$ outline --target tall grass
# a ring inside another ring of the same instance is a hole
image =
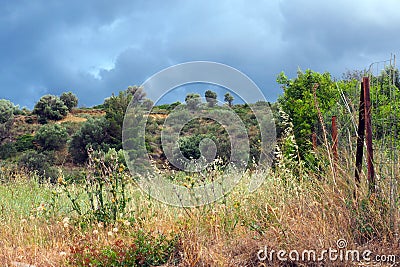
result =
[[[367,248],[376,253],[398,254],[398,237],[390,222],[391,215],[398,218],[398,208],[394,211],[389,209],[389,201],[387,191],[389,181],[382,179],[378,181],[383,194],[369,196],[366,183],[356,186],[353,181],[353,170],[348,170],[345,164],[337,164],[337,174],[334,180],[329,167],[321,168],[319,174],[309,170],[293,157],[282,157],[273,172],[248,172],[230,194],[214,204],[195,208],[182,208],[172,207],[153,200],[136,188],[134,182],[130,183],[126,192],[130,199],[126,209],[126,214],[108,225],[94,220],[83,219],[74,210],[71,203],[61,185],[40,184],[35,177],[22,173],[8,172],[3,165],[2,175],[16,177],[0,184],[1,207],[0,214],[0,264],[6,266],[15,261],[44,266],[87,265],[95,259],[104,259],[103,264],[117,264],[123,255],[134,255],[136,264],[165,263],[171,266],[256,266],[263,264],[267,266],[282,266],[281,262],[258,262],[257,251],[266,246],[273,249],[313,249],[320,250],[336,246],[336,241],[341,238],[347,239],[349,248]],[[265,182],[257,191],[250,194],[246,184],[257,176],[265,177]],[[68,185],[71,192],[81,196],[85,188],[78,183]],[[284,263],[295,267],[301,263]],[[349,161],[348,156],[342,156],[343,162]],[[82,197],[81,205],[89,202]]]

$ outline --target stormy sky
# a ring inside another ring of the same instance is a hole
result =
[[[65,91],[72,91],[78,96],[81,106],[90,106],[102,103],[105,97],[124,89],[129,85],[139,85],[155,73],[174,64],[197,60],[220,62],[231,66],[245,73],[261,88],[268,100],[274,101],[281,90],[275,80],[278,73],[283,70],[290,77],[294,77],[298,68],[332,72],[332,76],[340,78],[345,70],[366,69],[371,62],[389,59],[392,53],[400,55],[400,0],[352,0],[319,1],[315,0],[224,0],[214,1],[168,0],[162,1],[142,0],[120,0],[116,1],[102,0],[20,0],[12,1],[0,0],[0,98],[6,98],[17,104],[31,108],[43,94],[59,94]]]

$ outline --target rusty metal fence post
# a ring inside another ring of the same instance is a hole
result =
[[[375,193],[376,190],[375,185],[375,174],[373,162],[373,152],[372,135],[371,112],[370,88],[369,77],[363,77],[363,83],[364,99],[365,105],[364,103],[365,123],[365,132],[367,152],[367,163],[368,177],[367,175],[369,185],[369,189],[370,193]]]

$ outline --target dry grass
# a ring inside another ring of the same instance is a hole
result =
[[[168,206],[150,199],[134,187],[131,192],[133,199],[129,208],[130,218],[134,223],[126,226],[122,220],[104,228],[94,223],[83,225],[74,223],[80,221],[71,211],[70,204],[65,196],[58,192],[56,186],[40,185],[23,175],[13,181],[0,185],[1,204],[0,225],[0,265],[9,267],[12,261],[24,262],[38,266],[67,266],[67,259],[73,246],[83,241],[92,244],[94,250],[112,244],[117,240],[129,240],[133,238],[131,234],[137,230],[168,236],[178,234],[179,242],[175,254],[171,255],[171,265],[188,266],[282,266],[280,262],[260,262],[257,258],[257,252],[266,246],[276,250],[282,249],[291,250],[314,249],[318,251],[331,247],[335,248],[337,239],[343,238],[347,240],[349,248],[367,248],[376,253],[399,254],[398,237],[390,225],[390,215],[398,216],[398,208],[394,214],[388,214],[387,202],[379,196],[369,196],[366,192],[366,185],[362,184],[358,190],[358,201],[353,199],[354,186],[351,175],[339,169],[335,182],[328,171],[323,179],[304,173],[298,177],[286,170],[277,170],[276,174],[258,173],[267,179],[262,187],[252,194],[248,194],[246,186],[251,176],[246,174],[239,185],[224,199],[209,206],[185,209]],[[381,181],[380,187],[385,189],[386,181]],[[299,262],[290,266],[302,266]],[[115,227],[118,231],[112,232]]]

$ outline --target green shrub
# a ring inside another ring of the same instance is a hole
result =
[[[195,110],[199,108],[202,102],[201,100],[201,96],[199,94],[193,93],[189,93],[191,94],[187,94],[186,98],[185,96],[185,101],[188,108],[188,109],[193,110]]]
[[[108,121],[103,117],[96,119],[90,119],[83,124],[80,130],[73,135],[71,141],[69,145],[69,152],[76,163],[83,163],[88,159],[87,149],[90,147],[96,150],[101,150],[105,151],[109,150],[110,138],[107,131]]]
[[[35,141],[35,137],[34,136],[29,134],[24,134],[26,135],[19,136],[16,141],[15,143],[15,147],[18,152],[25,152],[23,151],[31,150],[35,148],[34,141]]]
[[[12,157],[16,155],[17,151],[14,143],[10,142],[9,142],[2,145],[0,145],[0,159],[4,160]]]
[[[37,102],[32,113],[38,115],[38,121],[43,124],[47,123],[48,120],[61,120],[67,115],[68,109],[67,107],[61,99],[56,96],[52,95],[45,95]]]
[[[24,153],[20,158],[18,162],[20,168],[26,169],[28,171],[33,172],[37,172],[42,182],[43,181],[49,179],[53,183],[56,181],[58,174],[57,170],[53,167],[51,167],[52,163],[49,156],[43,153],[33,150],[29,150]]]
[[[78,103],[78,99],[76,95],[71,92],[65,92],[60,96],[60,100],[64,102],[64,103],[67,107],[69,111],[72,111],[73,108],[77,107]]]
[[[12,119],[14,113],[15,107],[13,103],[8,100],[4,99],[0,99],[0,124],[1,124],[5,123],[11,119]]]
[[[217,94],[214,92],[210,90],[207,90],[205,93],[205,97],[209,107],[214,107],[216,105],[217,101]]]
[[[68,134],[66,130],[63,126],[56,124],[50,124],[48,125],[43,125],[37,132],[35,136],[35,140],[38,144],[43,150],[59,150],[63,148],[66,144],[68,140]]]
[[[13,103],[9,101],[4,99],[0,99],[0,141],[4,139],[8,136],[10,130],[13,123],[14,113],[15,108],[16,108]]]
[[[177,236],[167,237],[161,234],[157,234],[157,235],[140,230],[132,233],[134,240],[129,242],[118,239],[111,245],[100,248],[96,250],[90,248],[94,245],[86,241],[87,242],[80,242],[75,246],[71,248],[71,255],[69,258],[69,262],[74,266],[149,266],[160,266],[167,263],[176,250],[178,242]]]

